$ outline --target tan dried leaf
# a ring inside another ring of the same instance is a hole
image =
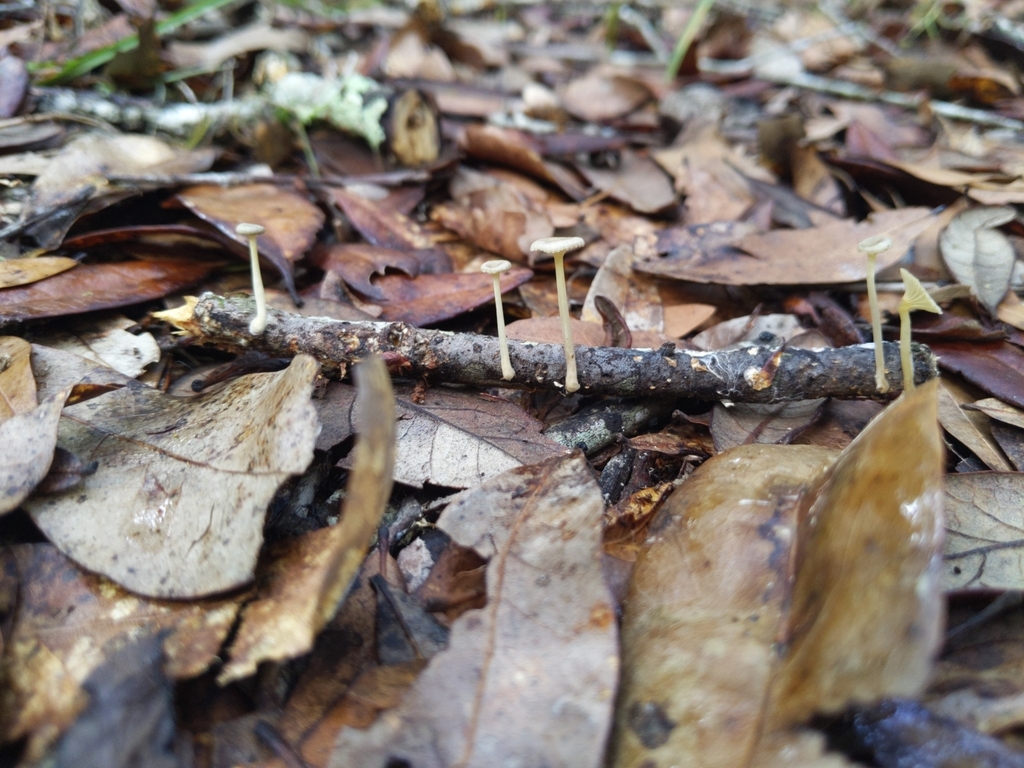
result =
[[[388,371],[379,356],[363,360],[353,370],[357,390],[356,408],[362,420],[339,523],[280,543],[260,581],[259,598],[245,607],[239,632],[230,652],[231,659],[217,678],[220,685],[255,673],[259,662],[294,658],[309,651],[322,628],[330,621],[357,572],[385,510],[390,495],[395,459],[395,402]]]
[[[0,261],[0,289],[32,283],[78,266],[78,262],[73,259],[65,257],[39,257],[35,258],[19,258]]]
[[[0,423],[17,414],[29,412],[37,406],[36,384],[30,362],[31,344],[17,337],[3,336],[0,340]]]
[[[0,486],[0,514],[5,514],[17,508],[46,475],[52,462],[57,440],[57,433],[61,412],[70,390],[66,388],[30,411],[18,414],[0,423],[0,476],[3,480]]]
[[[234,588],[251,580],[261,542],[264,514],[270,500],[283,480],[304,470],[311,461],[318,420],[309,400],[318,365],[310,356],[298,355],[284,372],[243,376],[218,391],[189,398],[175,398],[135,384],[66,409],[61,423],[59,445],[86,460],[99,462],[98,471],[73,490],[52,496],[29,499],[24,505],[40,529],[70,558],[138,593],[158,597],[195,597]]]
[[[939,241],[940,251],[947,266],[958,282],[971,287],[973,293],[991,314],[995,315],[997,307],[1008,290],[1016,255],[1012,245],[1006,236],[995,228],[1014,220],[1017,211],[1009,207],[981,206],[964,211],[951,221],[942,234]]]
[[[946,486],[947,532],[944,559],[944,587],[948,590],[1019,590],[1024,588],[1024,503],[1024,474],[1011,472],[999,473],[955,473],[948,476]]]
[[[971,450],[989,468],[998,471],[1012,471],[1012,467],[1006,458],[993,437],[988,423],[989,417],[973,409],[969,410],[969,397],[961,387],[955,386],[943,379],[940,384],[938,410],[939,420],[945,430]]]
[[[448,649],[434,656],[397,709],[385,715],[368,731],[344,730],[339,736],[330,764],[335,767],[385,765],[390,758],[423,768],[488,766],[509,763],[579,768],[601,765],[613,702],[618,663],[614,610],[600,568],[600,520],[603,509],[600,491],[580,453],[504,473],[461,495],[447,507],[437,525],[487,560],[488,603],[484,609],[467,611],[453,623]]]

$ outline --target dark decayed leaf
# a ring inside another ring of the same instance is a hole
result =
[[[1015,345],[1005,342],[986,343],[954,342],[935,342],[930,345],[938,357],[940,368],[962,375],[966,380],[1008,403],[1024,409],[1024,351]]]
[[[154,768],[174,768],[185,765],[183,757],[175,754],[175,719],[172,684],[161,669],[163,652],[160,637],[152,635],[136,639],[110,655],[82,685],[90,700],[85,708],[61,739],[55,750],[55,768],[131,768],[144,765]]]

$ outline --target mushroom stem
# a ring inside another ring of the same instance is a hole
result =
[[[900,355],[904,392],[909,392],[915,389],[913,363],[911,349],[911,339],[912,333],[910,315],[911,311],[920,310],[941,314],[941,309],[923,287],[917,278],[905,269],[900,269],[901,275],[906,289],[898,308],[900,319]]]
[[[559,306],[563,343],[566,359],[566,368],[565,389],[567,393],[573,393],[580,388],[577,376],[577,370],[575,353],[572,335],[571,322],[563,263],[565,252],[553,254],[555,265],[556,284]]]
[[[515,372],[511,364],[506,336],[501,288],[500,283],[500,274],[511,268],[511,263],[506,260],[492,260],[484,263],[481,267],[482,272],[492,275],[493,281],[497,320],[497,327],[500,350],[500,356],[503,379],[511,381],[514,377]]]
[[[858,245],[858,249],[866,254],[868,261],[868,268],[866,278],[869,301],[876,369],[876,386],[879,392],[884,393],[890,389],[885,374],[884,357],[883,353],[880,311],[878,304],[875,277],[877,255],[891,248],[892,244],[891,240],[887,237],[879,235],[864,239]]]
[[[534,241],[529,250],[543,252],[552,256],[554,260],[557,292],[566,364],[565,390],[567,394],[575,393],[580,387],[577,375],[576,361],[572,335],[571,322],[564,270],[564,257],[567,252],[581,248],[585,245],[585,241],[578,237],[549,237]]]
[[[265,232],[265,228],[258,224],[242,223],[236,227],[236,233],[248,238],[250,255],[253,292],[257,307],[256,314],[249,326],[250,333],[255,336],[262,334],[265,329],[267,320],[267,309],[265,293],[258,256],[257,237]]]

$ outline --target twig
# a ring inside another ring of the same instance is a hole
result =
[[[393,375],[485,387],[520,387],[561,390],[565,374],[565,358],[561,345],[510,341],[509,350],[516,376],[511,382],[503,380],[497,337],[420,329],[398,322],[350,322],[304,317],[271,309],[264,334],[254,338],[248,328],[256,307],[252,298],[203,294],[191,312],[180,312],[173,322],[199,343],[231,348],[258,348],[280,357],[306,352],[319,359],[329,375],[345,375],[348,365],[372,354],[382,354]],[[885,343],[885,357],[891,389],[888,396],[879,395],[875,385],[873,348],[869,345],[813,350],[756,345],[703,353],[676,350],[671,343],[654,350],[577,346],[579,377],[583,394],[643,397],[663,397],[767,403],[827,397],[889,399],[901,389],[898,346]],[[937,360],[926,346],[914,345],[915,380],[921,382],[937,376]]]

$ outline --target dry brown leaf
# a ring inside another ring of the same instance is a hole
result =
[[[38,403],[35,380],[30,362],[31,344],[17,337],[4,336],[0,338],[0,423],[15,415],[28,412],[35,408]]]
[[[723,139],[714,126],[704,123],[683,134],[674,146],[654,153],[654,158],[674,179],[675,190],[685,195],[685,224],[692,225],[721,221],[732,221],[740,217],[755,201],[745,177],[774,182],[770,173],[734,149]]]
[[[170,174],[206,171],[212,164],[218,152],[209,148],[194,150],[176,148],[154,137],[136,134],[90,133],[73,139],[51,158],[33,184],[32,202],[26,217],[41,216],[69,205],[75,215],[60,217],[39,234],[42,247],[55,247],[89,200],[107,197],[107,203],[131,193],[110,189],[106,176],[114,174]]]
[[[848,219],[828,222],[822,225],[802,230],[777,230],[763,234],[752,234],[739,239],[737,246],[755,258],[740,258],[696,267],[696,275],[684,278],[700,282],[721,282],[727,284],[774,284],[839,283],[865,280],[867,271],[867,260],[855,245],[867,237],[884,234],[891,238],[893,244],[890,250],[878,256],[877,269],[881,270],[899,261],[919,234],[927,228],[933,218],[930,210],[920,206],[875,213],[862,223]]]
[[[381,319],[391,321],[401,321],[420,327],[440,322],[494,301],[493,278],[480,272],[451,274],[422,274],[410,279],[402,275],[386,275],[376,280],[375,285],[383,296]],[[500,276],[500,284],[503,292],[509,291],[529,280],[533,275],[532,271],[524,267],[514,267]]]
[[[22,287],[0,289],[0,320],[20,320],[61,316],[130,305],[165,296],[194,284],[211,272],[216,265],[212,263],[177,260],[133,261],[113,263],[81,265],[74,269]]]
[[[735,403],[727,406],[722,403],[715,403],[709,426],[714,442],[715,449],[720,452],[739,445],[756,443],[765,444],[789,444],[820,418],[825,400],[817,399],[785,403],[765,404]]]
[[[379,356],[363,360],[352,370],[356,385],[356,411],[362,421],[339,523],[281,543],[274,553],[260,583],[258,599],[245,607],[240,627],[230,652],[231,659],[217,678],[220,685],[254,674],[259,663],[297,657],[309,651],[321,630],[332,618],[361,564],[389,500],[395,461],[395,403],[388,371]]]
[[[4,514],[17,508],[46,475],[52,462],[57,440],[58,423],[70,389],[64,389],[32,410],[19,413],[0,423],[0,514]]]
[[[595,167],[589,164],[577,163],[576,168],[592,185],[612,198],[628,205],[637,212],[651,214],[661,211],[674,204],[676,200],[672,185],[662,169],[651,158],[624,149],[620,155],[620,161],[616,168],[611,169]]]
[[[651,91],[639,80],[611,73],[595,70],[582,77],[572,80],[565,86],[560,95],[563,107],[572,115],[582,120],[592,122],[603,122],[623,117],[651,99]]]
[[[383,765],[390,759],[423,768],[491,766],[514,760],[519,764],[574,767],[601,766],[618,670],[614,609],[600,570],[600,519],[603,508],[600,491],[580,453],[507,472],[456,498],[437,522],[453,539],[487,559],[488,604],[484,609],[468,611],[453,623],[449,648],[434,656],[399,706],[366,731],[344,730],[340,735],[331,760],[332,767]]]
[[[965,406],[965,408],[981,411],[992,418],[1017,427],[1024,429],[1024,411],[994,398],[986,398]]]
[[[191,603],[147,600],[133,596],[105,578],[81,570],[49,544],[12,545],[0,551],[0,562],[6,581],[3,611],[15,620],[6,636],[0,673],[3,684],[0,696],[0,737],[6,742],[30,734],[30,754],[39,751],[73,720],[86,698],[79,686],[112,650],[132,638],[154,630],[169,630],[163,641],[166,673],[177,679],[198,676],[217,660],[219,649],[233,625],[238,607],[247,595]]]
[[[294,190],[270,184],[246,184],[226,188],[212,185],[203,185],[186,188],[178,194],[178,199],[196,215],[239,243],[247,244],[248,240],[235,232],[237,224],[245,222],[260,224],[267,230],[257,240],[259,253],[273,263],[283,277],[290,292],[294,292],[294,263],[311,248],[324,221],[324,213],[303,195]]]
[[[995,228],[1014,220],[1016,210],[1009,207],[981,206],[964,211],[951,221],[939,238],[940,251],[947,267],[959,283],[969,286],[973,293],[992,316],[1008,290],[1016,256],[1013,246],[1005,235]]]
[[[955,386],[943,379],[940,384],[938,412],[939,420],[945,430],[971,450],[989,468],[998,471],[1012,471],[1012,467],[1003,454],[993,437],[988,422],[988,417],[982,413],[964,411],[969,404],[970,398],[962,387]]]
[[[829,473],[828,481],[797,531],[795,575],[784,651],[766,710],[773,726],[798,724],[818,712],[835,713],[853,703],[871,702],[887,696],[919,696],[928,680],[933,657],[941,644],[945,605],[941,594],[944,446],[937,421],[937,379],[899,397],[846,448]]]
[[[78,266],[78,261],[65,257],[39,257],[35,258],[26,258],[8,259],[0,262],[0,288],[12,287],[32,283]]]
[[[254,51],[266,50],[304,52],[309,44],[309,36],[304,30],[296,28],[275,29],[264,20],[247,26],[226,32],[209,41],[195,43],[172,41],[168,44],[167,55],[175,68],[198,68],[208,71],[214,71],[227,59]]]
[[[944,560],[944,585],[947,590],[977,589],[982,590],[1002,589],[1017,590],[1024,589],[1024,493],[1024,474],[1011,472],[997,473],[949,474],[946,487],[947,535]]]
[[[541,434],[542,424],[512,403],[502,400],[481,398],[478,394],[438,388],[426,390],[422,402],[415,402],[415,387],[407,385],[396,388],[398,422],[395,481],[418,487],[429,484],[466,489],[510,469],[564,454],[567,448]],[[317,446],[327,449],[347,438],[353,432],[354,390],[349,386],[338,384],[329,388],[327,396],[314,402],[325,426]],[[351,457],[342,463],[350,466]]]
[[[595,307],[596,296],[603,296],[615,305],[631,331],[646,330],[660,332],[664,331],[664,317],[657,285],[650,277],[632,271],[633,250],[627,246],[619,246],[611,251],[593,279],[581,312],[581,320],[590,323],[601,323],[602,319]]]
[[[543,256],[532,252],[529,247],[535,240],[551,236],[554,232],[553,224],[544,209],[516,188],[480,173],[462,168],[452,182],[453,201],[433,207],[431,214],[432,219],[482,248],[516,262],[528,261],[531,265]]]
[[[399,211],[391,209],[357,193],[356,189],[329,188],[333,200],[341,208],[352,225],[369,243],[376,246],[398,250],[409,250],[426,249],[434,246],[434,240],[426,234],[421,226],[409,217]]]
[[[135,384],[65,409],[58,444],[86,461],[99,461],[98,471],[73,490],[56,495],[29,499],[24,505],[40,529],[70,558],[138,593],[158,597],[195,597],[234,588],[251,581],[261,541],[264,516],[268,503],[282,482],[308,467],[317,430],[316,414],[309,400],[318,365],[310,356],[298,355],[284,372],[243,376],[217,391],[188,398],[175,398]]]

